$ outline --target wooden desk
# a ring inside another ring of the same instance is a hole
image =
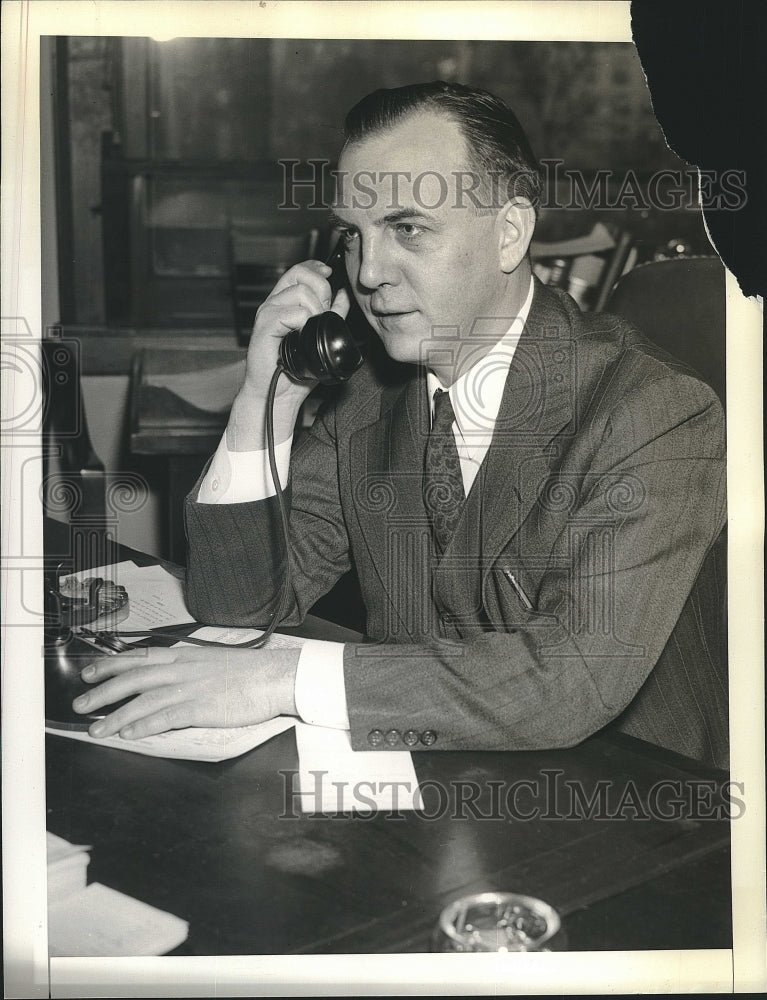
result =
[[[562,912],[570,950],[701,948],[731,948],[729,821],[708,815],[722,803],[716,790],[727,775],[625,736],[595,737],[570,750],[530,752],[422,752],[412,755],[427,807],[424,814],[316,816],[299,814],[290,783],[298,765],[293,731],[286,732],[238,759],[214,764],[155,759],[51,736],[47,738],[47,828],[72,842],[93,844],[88,877],[189,920],[190,938],[173,954],[196,955],[426,951],[441,907],[460,894],[488,889],[514,890],[543,898]],[[590,799],[603,782],[607,818],[591,815],[572,789]],[[49,550],[66,544],[64,527],[49,525]],[[313,622],[314,635],[343,637],[336,627]],[[678,818],[659,819],[658,810],[672,811],[674,799],[681,803]],[[653,794],[659,797],[654,817],[636,819],[635,808],[650,813]],[[114,558],[140,555],[114,548]]]
[[[713,777],[634,741],[591,740],[572,751],[525,753],[421,753],[413,755],[431,819],[418,814],[316,816],[299,814],[290,783],[298,765],[292,730],[236,760],[215,764],[161,760],[78,743],[54,735],[47,738],[48,829],[73,842],[93,844],[88,877],[189,920],[190,938],[174,953],[195,955],[427,951],[441,907],[460,894],[489,889],[514,890],[544,898],[562,912],[571,950],[730,947],[728,824],[720,820],[647,821],[631,819],[516,819],[502,808],[497,818],[478,819],[455,805],[478,787],[477,813],[492,816],[491,781],[506,790],[516,782],[534,782],[541,790],[541,814],[550,782],[578,782],[591,793],[597,780],[610,782],[611,796],[620,796],[633,779],[644,801],[651,786],[664,778],[692,790],[696,783]],[[532,797],[519,795],[520,809],[532,810]],[[450,800],[444,811],[437,782]]]

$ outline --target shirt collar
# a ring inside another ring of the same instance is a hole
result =
[[[462,437],[491,437],[499,411],[508,371],[531,307],[534,289],[533,276],[524,303],[505,334],[478,362],[460,376],[448,389],[458,431]],[[426,375],[432,420],[434,408],[434,394],[437,389],[444,389],[438,377],[428,369]]]

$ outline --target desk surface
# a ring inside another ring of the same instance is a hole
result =
[[[538,752],[423,752],[412,755],[427,807],[424,814],[333,816],[301,815],[290,793],[298,764],[293,731],[286,732],[238,759],[214,764],[155,759],[51,736],[47,738],[47,829],[73,842],[93,844],[88,877],[189,920],[190,936],[174,955],[425,951],[441,908],[458,895],[488,889],[512,890],[538,896],[561,911],[571,950],[730,947],[729,821],[717,788],[725,775],[627,737],[596,737],[571,750]],[[588,801],[596,795],[597,815],[589,814]]]
[[[628,808],[621,819],[560,818],[577,812],[568,791],[576,782],[590,796],[598,780],[609,783],[608,809],[612,811],[632,782],[646,805],[649,788],[661,780],[677,783],[687,804],[706,776],[656,756],[642,744],[594,739],[573,750],[541,753],[421,753],[413,756],[427,807],[425,814],[316,816],[299,814],[291,783],[298,765],[293,731],[286,732],[237,760],[214,764],[161,760],[49,736],[47,745],[48,829],[72,842],[93,844],[89,877],[190,921],[190,935],[176,954],[262,954],[426,950],[442,906],[460,894],[489,889],[514,890],[543,898],[562,912],[571,950],[730,947],[728,825],[724,820],[683,818],[677,821],[637,820]],[[521,781],[532,782],[536,791],[517,795],[518,814],[540,809],[536,819],[515,817],[505,804],[508,788]],[[556,786],[560,800],[559,818],[545,815]],[[462,795],[469,802],[474,787],[481,790],[469,809],[455,807]],[[497,811],[491,799],[492,781],[502,790]]]

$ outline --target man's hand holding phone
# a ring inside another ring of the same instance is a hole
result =
[[[248,351],[245,379],[241,390],[234,402],[227,431],[227,446],[230,451],[252,451],[266,449],[265,408],[269,385],[278,361],[280,342],[290,331],[302,329],[310,317],[330,310],[345,318],[350,308],[350,301],[347,289],[341,288],[333,299],[329,279],[333,272],[329,265],[312,259],[294,266],[281,277],[268,297],[258,309]],[[291,436],[301,406],[313,388],[313,384],[298,384],[281,377],[277,387],[274,406],[275,443],[279,444]]]

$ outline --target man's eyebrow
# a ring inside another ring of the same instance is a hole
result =
[[[404,207],[391,212],[376,220],[376,224],[380,225],[383,224],[394,223],[405,220],[412,220],[433,221],[432,216],[415,207]],[[342,229],[353,227],[353,224],[340,217],[336,212],[331,209],[329,213],[329,219],[331,226]]]
[[[430,221],[433,217],[417,208],[411,207],[405,207],[389,213],[380,221],[386,223],[398,222],[407,219],[417,219],[425,221]]]
[[[337,228],[349,228],[349,223],[344,220],[339,216],[331,209],[329,212],[329,222],[332,227]]]

